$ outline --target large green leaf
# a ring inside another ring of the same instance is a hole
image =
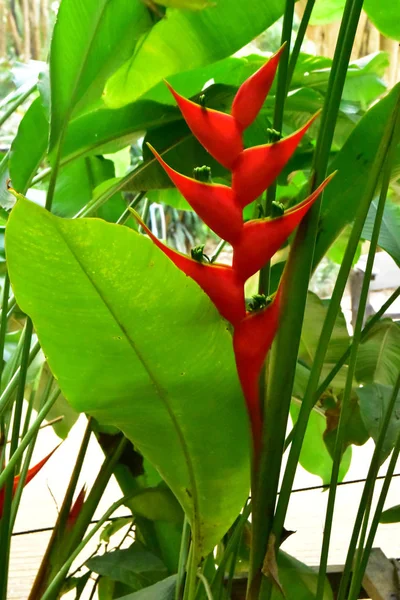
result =
[[[365,192],[371,167],[376,155],[384,130],[391,118],[393,110],[400,98],[400,85],[398,83],[388,95],[372,107],[359,122],[343,147],[333,160],[329,168],[330,172],[338,170],[338,172],[324,192],[320,225],[314,257],[314,265],[318,264],[330,246],[346,225],[354,219],[360,200]]]
[[[385,207],[379,235],[378,245],[382,248],[394,259],[398,266],[400,266],[400,206],[387,199]],[[362,237],[367,240],[371,240],[372,233],[375,220],[378,202],[377,200],[373,200],[371,204],[367,218],[364,225]]]
[[[157,468],[183,506],[191,521],[198,549],[203,555],[211,550],[234,520],[249,491],[249,430],[246,410],[236,373],[230,332],[211,302],[195,283],[178,270],[148,239],[127,228],[109,224],[96,219],[64,220],[54,216],[26,200],[19,200],[12,213],[5,236],[11,281],[20,307],[31,316],[48,360],[64,394],[76,409],[91,414],[101,422],[118,427]]]
[[[359,400],[361,415],[368,432],[375,442],[377,441],[385,416],[386,411],[393,393],[393,388],[379,384],[373,384],[358,388],[357,393]],[[384,462],[391,452],[395,444],[400,432],[400,393],[397,398],[383,444],[380,456],[380,465]]]
[[[135,100],[164,78],[176,73],[193,69],[229,56],[249,42],[273,23],[283,14],[285,4],[284,0],[271,0],[267,3],[262,0],[254,0],[250,3],[243,3],[236,0],[218,0],[216,5],[198,13],[171,9],[167,10],[166,18],[160,20],[144,38],[130,60],[113,75],[106,85],[104,99],[109,106],[118,107]]]
[[[108,76],[131,55],[138,37],[151,26],[151,17],[144,3],[139,0],[87,0],[83,3],[79,0],[62,0],[58,13],[51,44],[50,59],[51,103],[51,123],[50,148],[54,147],[73,110],[90,88],[96,88],[94,96],[98,95]]]
[[[345,0],[316,0],[312,13],[310,20],[310,24],[315,26],[328,24],[332,22],[340,20],[342,17],[343,11],[345,4]]]
[[[400,324],[396,323],[389,319],[384,319],[375,325],[370,331],[360,346],[357,357],[356,373],[356,377],[359,382],[364,384],[379,383],[385,385],[395,385],[396,380],[400,369]]]
[[[167,571],[161,560],[153,554],[148,551],[138,542],[134,542],[130,548],[121,550],[116,550],[91,558],[87,563],[88,568],[101,576],[105,576],[125,584],[136,590],[149,586],[164,578],[167,573]]]
[[[400,41],[400,7],[397,1],[390,0],[365,0],[363,8],[367,13],[369,18],[380,32],[387,37]]]
[[[316,595],[318,576],[316,572],[308,566],[280,549],[277,559],[279,578],[285,593],[285,600],[314,600]],[[326,577],[322,600],[333,600],[333,595],[328,581]],[[272,595],[272,600],[283,600],[283,596],[275,586]]]

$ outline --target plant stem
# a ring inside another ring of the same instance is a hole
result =
[[[287,263],[283,280],[282,312],[285,316],[281,323],[271,354],[267,394],[268,400],[265,408],[262,455],[260,460],[259,487],[253,512],[254,536],[251,556],[250,585],[261,568],[271,531],[279,480],[286,428],[293,386],[295,368],[307,295],[319,218],[320,200],[315,203],[299,227]],[[362,0],[347,0],[344,19],[342,23],[331,71],[314,160],[314,176],[312,182],[313,191],[322,182],[326,174],[335,126],[352,47],[362,6]],[[264,597],[269,598],[272,590],[271,582],[264,577],[263,583],[266,593]],[[281,530],[281,519],[273,528]],[[286,506],[281,505],[284,510],[280,513],[286,513]],[[280,540],[280,534],[275,533],[276,539]],[[248,596],[248,600],[253,600],[256,596]]]
[[[112,504],[110,508],[105,512],[103,516],[96,524],[79,544],[75,550],[65,562],[57,574],[52,581],[42,597],[41,600],[51,600],[56,592],[62,584],[67,573],[74,560],[75,560],[80,553],[108,519],[118,508],[128,502],[132,496],[125,496],[113,504]]]
[[[198,563],[195,550],[195,542],[192,535],[192,540],[189,553],[188,562],[186,581],[185,582],[184,595],[183,600],[195,600],[196,592],[197,575],[198,567]]]
[[[362,580],[366,569],[380,519],[389,489],[391,481],[397,462],[400,452],[400,434],[399,434],[395,445],[385,478],[384,482],[374,515],[360,565],[357,572],[354,573],[348,600],[356,600],[358,596],[358,592],[361,587]]]
[[[140,193],[136,194],[132,201],[131,201],[129,205],[121,215],[117,221],[116,224],[120,225],[124,225],[125,223],[131,215],[131,213],[130,209],[135,209],[146,193],[147,192],[138,192]]]
[[[11,509],[13,493],[13,483],[15,471],[15,465],[10,471],[6,480],[5,493],[1,522],[0,537],[0,556],[2,557],[0,569],[0,598],[6,600],[7,596],[7,590],[9,566],[11,531]],[[24,343],[21,361],[21,370],[14,410],[12,431],[10,449],[10,458],[15,454],[18,446],[22,415],[26,377],[29,364],[29,356],[30,342],[32,334],[32,321],[28,318],[26,322]]]
[[[188,553],[190,537],[190,524],[185,514],[183,525],[179,558],[176,587],[175,590],[175,600],[181,600],[183,590],[184,586],[185,570],[188,557]]]
[[[220,253],[221,253],[227,242],[225,240],[221,240],[218,245],[215,251],[210,260],[211,263],[214,263],[217,259]]]
[[[198,571],[197,576],[201,581],[202,582],[206,593],[207,599],[208,600],[214,600],[211,590],[210,586],[206,578],[203,573],[199,572]]]
[[[373,492],[380,464],[380,455],[396,402],[400,387],[400,375],[399,375],[386,411],[380,432],[375,447],[359,506],[350,542],[338,593],[337,600],[344,600],[346,596],[355,554],[359,532],[363,519],[364,513],[370,497],[372,499]]]
[[[0,390],[3,372],[4,360],[4,354],[5,340],[7,331],[8,317],[7,312],[9,292],[10,290],[10,281],[9,276],[7,271],[4,279],[3,292],[1,313],[0,324]]]
[[[284,109],[288,85],[288,68],[290,47],[293,23],[295,0],[286,0],[285,10],[283,20],[281,39],[281,45],[285,44],[285,47],[280,58],[278,70],[277,85],[274,108],[273,127],[277,132],[282,132]],[[259,283],[259,293],[268,295],[270,286],[270,261],[260,270]],[[263,208],[265,216],[270,216],[272,204],[276,197],[276,183],[272,183],[267,191]]]
[[[5,122],[15,111],[36,89],[37,83],[32,85],[13,102],[11,103],[9,107],[0,118],[0,128]]]
[[[323,541],[318,579],[317,600],[323,598],[330,540],[340,463],[344,449],[344,436],[351,404],[351,397],[359,345],[361,341],[361,334],[368,297],[369,288],[375,256],[387,193],[389,187],[391,170],[393,165],[394,151],[397,145],[398,135],[397,119],[399,110],[397,109],[383,178],[382,186],[372,234],[360,297],[350,356],[346,381],[343,395],[335,444],[331,479],[325,523]]]
[[[274,526],[274,532],[278,539],[282,530],[296,470],[310,413],[317,399],[316,392],[330,339],[340,306],[341,299],[345,288],[354,257],[362,231],[365,219],[368,213],[370,203],[374,196],[376,186],[381,174],[389,146],[396,117],[394,113],[388,123],[370,173],[369,181],[364,195],[360,202],[359,207],[342,262],[333,293],[330,301],[314,358],[306,390],[295,427],[289,455],[281,487],[281,492],[278,503]]]
[[[92,420],[88,418],[88,421],[74,466],[57,519],[39,569],[37,573],[29,596],[29,600],[35,600],[41,597],[44,591],[53,566],[54,558],[54,554],[57,554],[58,547],[65,531],[65,527],[69,513],[71,509],[73,498],[84,461],[92,432]]]
[[[290,58],[288,69],[287,82],[287,89],[289,89],[290,85],[301,49],[309,22],[311,15],[313,9],[315,4],[315,0],[308,0],[306,6],[304,10],[293,48]]]
[[[19,380],[21,373],[21,367],[18,367],[13,376],[2,393],[0,397],[0,416],[8,409],[11,398],[13,394],[17,388]],[[30,365],[40,350],[40,345],[38,341],[33,347],[30,352],[29,357],[29,365]]]

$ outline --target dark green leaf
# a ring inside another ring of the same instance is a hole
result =
[[[59,9],[52,39],[50,55],[51,105],[51,123],[50,148],[54,147],[62,131],[76,106],[88,92],[89,88],[92,88],[90,96],[98,97],[106,80],[117,67],[130,56],[138,37],[151,26],[151,18],[146,6],[141,0],[85,0],[84,11],[81,0],[63,0]]]
[[[147,239],[128,228],[109,224],[97,219],[62,220],[28,201],[19,200],[8,222],[6,241],[10,275],[18,303],[33,321],[46,356],[64,394],[76,409],[91,414],[102,423],[119,427],[141,452],[154,464],[179,500],[192,523],[199,552],[204,555],[210,551],[233,522],[247,497],[249,482],[249,457],[248,418],[236,372],[230,332],[206,295]]]
[[[376,443],[379,436],[387,408],[393,393],[393,388],[379,384],[372,384],[357,389],[362,419],[369,434]],[[395,444],[400,432],[400,393],[395,404],[382,448],[380,458],[380,464],[382,464],[390,454]]]
[[[384,319],[376,324],[370,331],[360,346],[357,357],[356,374],[356,379],[361,383],[367,384],[372,383],[379,383],[385,385],[395,385],[396,380],[400,369],[400,324],[396,323],[389,319]]]
[[[149,587],[129,595],[120,598],[120,600],[174,600],[175,596],[176,580],[176,575],[173,575]]]
[[[116,107],[133,102],[164,78],[176,73],[193,69],[229,56],[249,42],[273,23],[283,14],[285,4],[283,0],[270,0],[267,4],[262,0],[255,0],[250,4],[244,4],[235,0],[218,0],[216,5],[197,13],[189,11],[168,10],[166,18],[160,20],[148,34],[130,60],[108,81],[105,91],[105,101],[110,106]]]
[[[398,266],[400,266],[400,206],[392,202],[388,199],[386,203],[379,235],[378,245],[383,249],[394,259]],[[375,220],[378,201],[373,199],[364,227],[362,237],[367,240],[371,240],[372,233]]]
[[[388,509],[383,512],[380,519],[380,523],[396,523],[400,522],[400,505],[396,505]]]
[[[279,572],[279,576],[285,595],[285,600],[314,600],[317,588],[317,581],[318,577],[316,572],[306,565],[288,554],[280,550],[278,554],[277,560]],[[326,579],[322,600],[333,600],[333,595],[328,580]],[[282,594],[274,586],[272,596],[272,600],[283,600]]]
[[[157,557],[148,551],[138,542],[134,542],[130,548],[122,550],[117,550],[93,557],[85,565],[94,572],[130,586],[136,590],[152,585],[166,576],[166,569],[161,560]]]

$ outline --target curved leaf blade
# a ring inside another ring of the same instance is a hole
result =
[[[226,325],[204,293],[153,246],[148,239],[127,228],[92,219],[67,220],[58,218],[26,200],[20,200],[12,212],[6,234],[10,275],[19,306],[32,318],[50,366],[64,394],[75,409],[89,413],[105,424],[117,426],[156,467],[177,497],[191,521],[198,550],[203,555],[209,552],[229,527],[242,507],[249,490],[249,428],[247,415],[235,368],[231,337]]]

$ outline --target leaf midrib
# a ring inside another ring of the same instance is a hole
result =
[[[120,321],[94,281],[87,271],[62,231],[57,225],[56,217],[49,215],[52,225],[81,270],[88,280],[100,299],[128,342],[133,351],[146,372],[160,399],[166,409],[180,441],[185,459],[191,484],[193,491],[193,512],[195,531],[199,532],[199,518],[198,493],[195,475],[187,444],[180,426],[167,400],[167,396],[141,354],[134,341],[130,336],[124,326]]]

